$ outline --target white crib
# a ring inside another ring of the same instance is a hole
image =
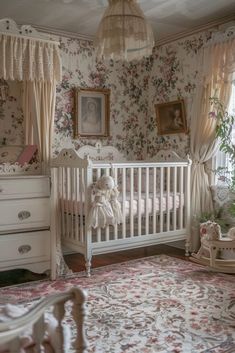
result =
[[[91,259],[93,255],[136,248],[151,245],[185,240],[186,254],[187,256],[190,244],[190,178],[191,160],[181,160],[174,152],[166,151],[161,151],[151,161],[126,161],[123,157],[114,147],[108,146],[103,147],[98,143],[96,147],[84,146],[76,152],[70,149],[61,151],[59,155],[52,163],[52,212],[57,220],[52,227],[55,231],[60,233],[62,244],[76,252],[83,254],[85,258],[87,275],[90,276]],[[119,198],[123,216],[122,223],[94,229],[88,227],[87,219],[92,202],[92,185],[103,175],[109,175],[113,177],[118,186],[120,193]]]

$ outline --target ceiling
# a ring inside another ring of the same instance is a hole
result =
[[[13,19],[19,24],[28,24],[35,25],[40,29],[44,29],[58,30],[83,35],[89,37],[95,35],[98,24],[107,5],[108,0],[0,0],[0,10],[1,18],[9,17]],[[235,0],[138,0],[140,5],[153,28],[156,40],[160,40],[179,33],[192,30],[208,23],[222,18],[228,16],[235,15]]]

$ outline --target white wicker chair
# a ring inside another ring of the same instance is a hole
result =
[[[51,295],[42,300],[20,317],[16,318],[0,323],[0,352],[14,353],[29,352],[39,353],[43,352],[64,353],[68,353],[68,348],[66,342],[67,339],[66,334],[66,328],[62,323],[65,313],[65,303],[70,300],[72,301],[72,310],[71,315],[76,326],[76,336],[73,342],[73,353],[85,353],[87,346],[84,331],[85,304],[86,297],[85,293],[79,288],[73,288],[65,293]],[[56,324],[53,333],[55,337],[52,341],[49,338],[45,341],[45,334],[48,327],[45,323],[44,316],[45,312],[51,307],[53,307],[53,314],[50,314]],[[32,336],[31,342],[24,346],[22,337],[29,331],[32,333],[31,338]]]

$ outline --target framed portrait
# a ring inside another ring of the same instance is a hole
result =
[[[90,88],[84,89],[77,88],[75,91],[75,105],[74,134],[74,138],[85,137],[105,137],[109,136],[110,102],[110,89],[94,89]]]
[[[155,105],[157,124],[158,133],[159,135],[163,135],[183,133],[187,133],[186,118],[184,101],[182,100],[176,100],[178,101],[174,101],[165,103],[157,104]]]

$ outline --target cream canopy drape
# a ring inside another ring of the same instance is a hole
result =
[[[201,54],[201,58],[198,62],[198,69],[201,74],[201,82],[198,87],[193,103],[192,108],[191,135],[190,144],[191,154],[193,162],[192,167],[191,209],[193,218],[197,218],[203,212],[209,212],[213,210],[212,199],[209,184],[208,176],[205,169],[205,163],[211,159],[215,154],[218,148],[218,142],[215,138],[216,121],[208,117],[211,109],[209,98],[215,96],[227,106],[230,97],[233,75],[235,68],[235,37],[225,41],[217,43],[213,43],[204,48]],[[192,250],[196,250],[199,245],[199,237],[198,232],[194,232],[192,242]]]
[[[38,38],[33,38],[17,35],[0,33],[0,50],[1,54],[0,59],[0,77],[6,80],[29,81],[60,81],[61,77],[61,65],[58,44],[51,41],[41,40]]]
[[[56,85],[55,81],[47,82],[49,81],[23,81],[23,105],[25,120],[25,144],[31,144],[36,143],[38,147],[39,154],[41,157],[42,162],[48,163],[52,154],[52,144],[53,128],[55,108],[55,101]]]
[[[46,164],[49,162],[51,153],[52,136],[55,104],[56,84],[61,78],[61,64],[58,43],[41,38],[38,32],[29,26],[24,26],[19,31],[17,26],[13,20],[5,19],[0,21],[0,31],[5,32],[0,34],[0,78],[7,80],[14,80],[23,82],[23,106],[25,126],[25,143],[30,144],[34,144],[38,145],[40,160]]]

